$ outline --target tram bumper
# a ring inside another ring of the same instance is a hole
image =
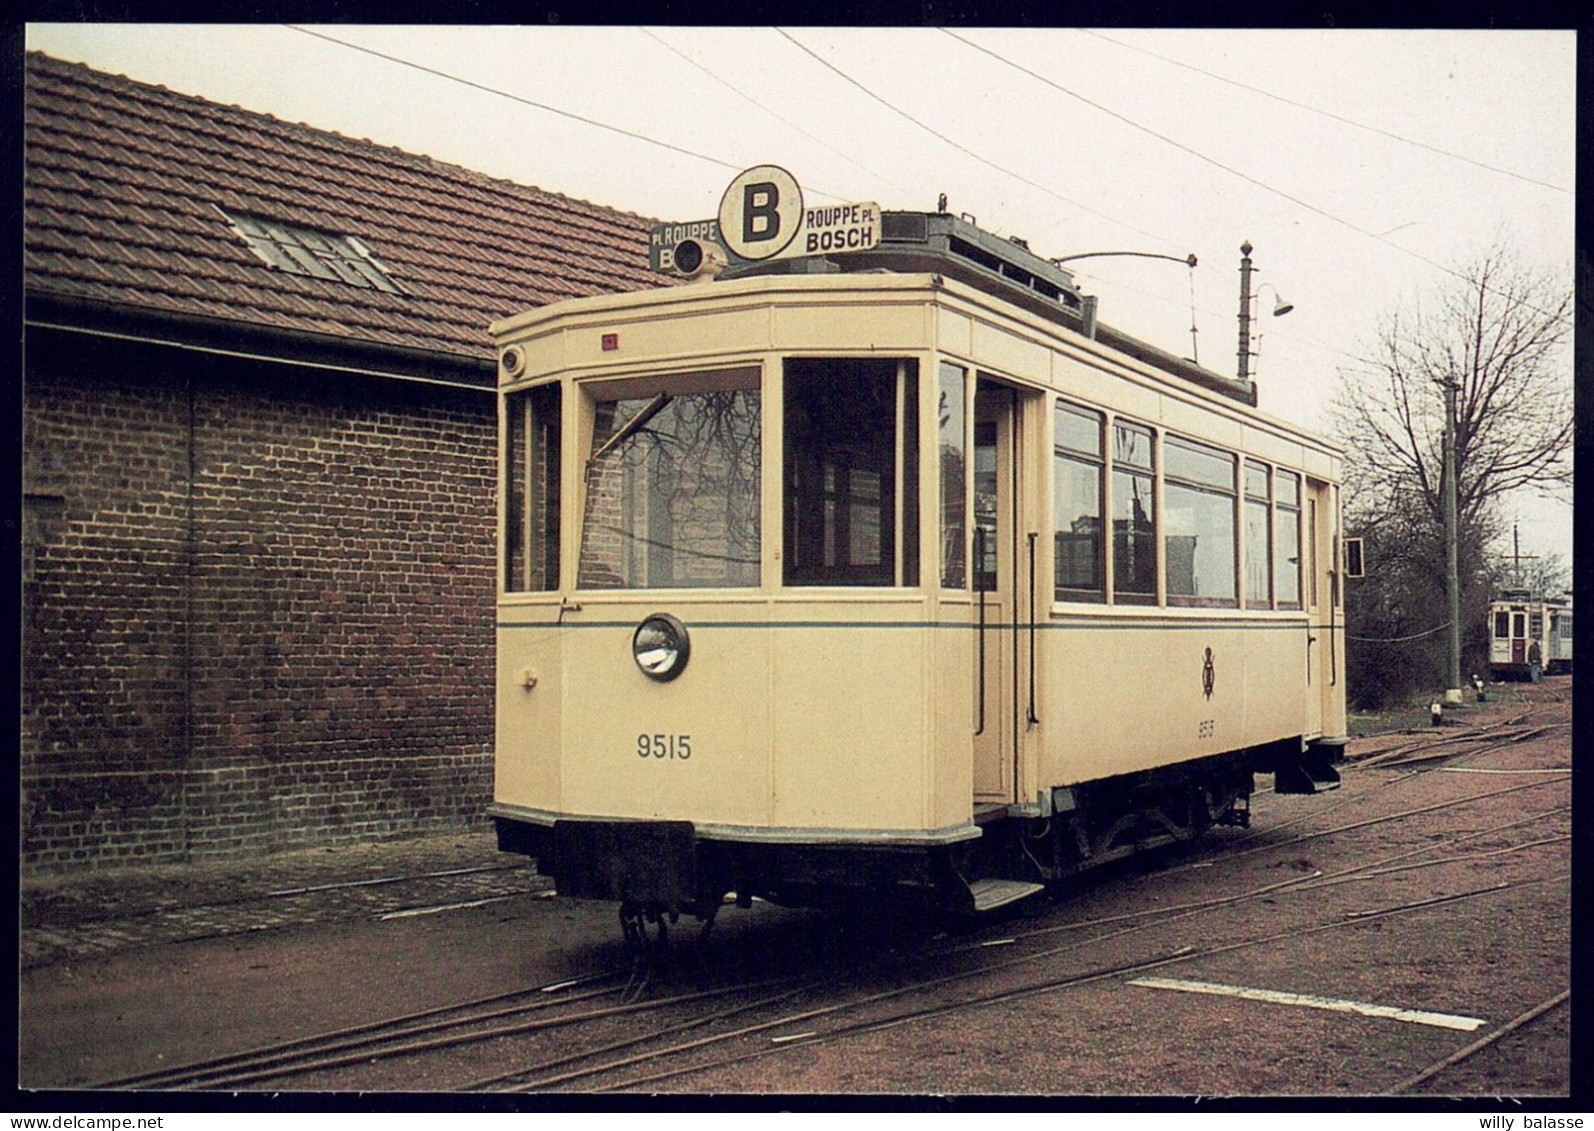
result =
[[[539,871],[552,871],[559,895],[662,907],[674,912],[689,908],[699,900],[697,840],[694,824],[688,821],[558,819],[553,824],[551,869],[539,864]]]

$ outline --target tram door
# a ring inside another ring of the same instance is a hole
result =
[[[1324,563],[1324,532],[1320,527],[1322,508],[1319,503],[1326,498],[1326,486],[1309,479],[1305,481],[1306,501],[1303,536],[1301,540],[1303,600],[1308,614],[1306,719],[1305,726],[1307,735],[1319,735],[1322,729],[1324,690],[1330,677],[1327,667],[1333,658],[1333,645],[1323,607],[1323,597],[1328,596],[1328,606],[1332,611],[1332,596],[1325,593],[1326,579],[1319,575]]]
[[[1032,507],[1025,486],[1037,477],[1024,474],[1024,408],[1041,398],[982,377],[975,388],[973,456],[974,528],[973,576],[976,606],[974,801],[1005,804],[1017,801],[1022,753],[1033,708],[1029,695],[1031,597],[1037,580],[1027,573],[1035,567],[1024,520]]]

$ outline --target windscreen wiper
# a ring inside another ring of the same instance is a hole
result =
[[[660,393],[651,400],[632,418],[592,454],[588,461],[589,465],[610,452],[641,429],[673,399],[669,393]]]

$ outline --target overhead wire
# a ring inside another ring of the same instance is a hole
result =
[[[1171,247],[1178,246],[1177,241],[1133,226],[1120,219],[1098,211],[1018,172],[1001,165],[959,142],[885,99],[860,81],[825,59],[779,27],[773,29],[804,53],[875,101],[938,139],[979,162],[1077,209]]]
[[[779,27],[774,29],[778,34],[841,78],[890,110],[939,139],[994,170],[1017,179],[1081,210],[1145,236],[1174,246],[1175,241],[1133,226],[1119,219],[1094,210],[989,159],[922,121],[883,98],[863,83],[823,58]],[[1172,299],[1126,284],[1104,280],[1099,276],[1093,276],[1100,282],[1132,291],[1157,300],[1181,306]],[[1319,342],[1318,344],[1354,359],[1355,355],[1346,352],[1342,348]],[[1203,308],[1209,315],[1215,313],[1208,308]],[[964,40],[970,46],[986,50]]]
[[[1110,117],[1169,145],[1195,158],[1323,218],[1382,244],[1470,285],[1482,285],[1462,272],[1398,244],[1355,223],[1299,198],[1120,113],[947,28],[939,28],[942,33]],[[1567,315],[1553,313],[1523,301],[1523,306],[1553,320],[1571,323]]]
[[[693,158],[738,171],[740,167],[736,164],[570,111],[465,78],[455,74],[298,25],[285,24],[288,29],[352,50],[541,110]]]
[[[753,97],[708,67],[647,28],[639,28],[643,33],[737,96],[831,153],[880,181],[892,187],[908,199],[912,199],[916,194],[913,190],[905,188],[884,175],[855,159]]]
[[[645,135],[383,51],[300,25],[288,24],[287,29],[351,50],[610,132],[729,169],[741,169],[738,164]],[[941,140],[1005,175],[1012,176],[1068,204],[1153,239],[1164,240],[1171,246],[1173,241],[1139,229],[1064,196],[1049,188],[992,162],[888,102],[777,27],[777,32],[804,52],[875,100]],[[851,159],[738,89],[646,28],[641,28],[645,34],[742,98],[846,160]],[[1109,283],[1154,298],[1163,297],[1123,284]],[[871,175],[886,179],[867,167],[852,161]]]
[[[1573,190],[1511,170],[1499,167],[1465,155],[1433,145],[1311,105],[1171,57],[1142,46],[1125,42],[1091,29],[1077,28],[1078,32],[1128,50],[1134,51],[1212,79],[1383,137],[1498,174],[1572,196]]]
[[[745,166],[667,142],[650,136],[468,79],[462,76],[298,25],[284,24],[285,28],[358,52],[493,95],[686,156],[740,172]],[[810,187],[815,194],[844,202],[849,197]]]
[[[723,168],[741,170],[739,164],[460,76],[452,73],[303,26],[288,24],[287,29],[433,76]],[[1464,275],[1267,184],[1087,98],[963,36],[942,27],[942,33],[1100,111],[1212,165],[1325,218],[1385,244],[1436,269],[1470,282]],[[982,155],[892,103],[781,29],[772,29],[811,58],[878,103],[971,158],[1075,208],[1146,237],[1173,246],[1175,241],[1094,209]],[[646,29],[641,29],[656,41],[760,109],[874,176],[880,175],[829,146],[732,85]],[[1122,284],[1111,284],[1171,303],[1171,299]],[[841,195],[813,189],[818,195],[844,199]],[[1567,318],[1539,311],[1549,317]]]

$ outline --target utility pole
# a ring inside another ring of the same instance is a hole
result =
[[[1238,381],[1245,382],[1249,381],[1250,341],[1250,315],[1252,261],[1250,257],[1253,247],[1247,240],[1241,247],[1242,257],[1240,267],[1240,305],[1239,320]]]
[[[1513,549],[1515,585],[1519,589],[1526,588],[1521,562],[1525,559],[1531,561],[1538,559],[1538,555],[1531,554],[1525,555],[1520,554],[1519,529],[1518,524],[1513,523]],[[1536,594],[1541,597],[1547,595],[1543,593]]]
[[[1443,438],[1443,502],[1446,548],[1446,583],[1449,621],[1447,683],[1444,698],[1446,703],[1459,704],[1462,700],[1460,673],[1461,663],[1459,569],[1459,527],[1455,419],[1456,381],[1452,378],[1444,380],[1445,416]]]

